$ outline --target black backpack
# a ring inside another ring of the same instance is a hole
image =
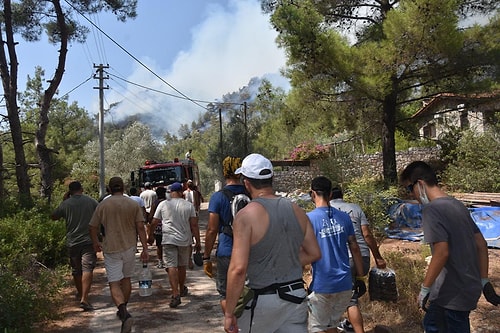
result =
[[[222,221],[222,228],[221,232],[229,236],[229,237],[233,237],[232,224],[234,218],[238,211],[245,207],[251,200],[246,194],[236,194],[227,188],[223,188],[221,191],[228,199],[230,203],[231,211],[231,218],[227,221]]]

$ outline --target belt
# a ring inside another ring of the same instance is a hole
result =
[[[258,291],[256,292],[260,295],[264,295],[275,294],[279,291],[286,293],[286,292],[290,292],[296,290],[305,288],[303,282],[293,282],[295,283],[291,283],[283,285],[277,286],[274,288],[263,288],[262,291]]]

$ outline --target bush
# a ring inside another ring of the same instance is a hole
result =
[[[462,136],[454,150],[450,149],[446,158],[452,161],[448,166],[447,170],[443,173],[443,180],[451,191],[459,191],[472,192],[476,191],[489,192],[500,192],[500,174],[498,171],[500,168],[500,138],[493,133],[489,132],[479,135],[467,130]]]
[[[11,332],[28,332],[33,323],[54,317],[56,307],[59,301],[59,292],[64,285],[64,278],[67,272],[67,258],[65,240],[65,226],[63,221],[54,222],[49,220],[49,207],[39,206],[29,210],[20,212],[0,219],[0,310],[0,330]]]
[[[392,187],[388,189],[384,189],[384,183],[382,179],[367,177],[361,177],[344,186],[342,186],[344,191],[344,200],[350,202],[358,204],[364,212],[369,222],[374,235],[379,244],[386,236],[384,231],[392,222],[388,214],[388,209],[393,203],[397,202],[398,191],[398,187]]]

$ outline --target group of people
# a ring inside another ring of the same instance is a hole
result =
[[[347,312],[347,320],[342,322],[342,329],[347,325],[357,332],[364,332],[362,317],[356,300],[366,292],[365,278],[370,268],[370,251],[377,267],[383,269],[386,264],[371,233],[367,219],[359,206],[344,202],[341,188],[334,188],[328,178],[321,176],[312,179],[309,194],[316,208],[308,213],[288,199],[275,194],[273,186],[274,171],[271,161],[259,154],[250,154],[243,159],[227,156],[222,165],[225,187],[211,196],[208,208],[209,216],[203,255],[204,272],[210,277],[214,277],[211,254],[216,243],[215,253],[217,269],[215,278],[226,332],[336,332],[343,314]],[[53,212],[52,219],[66,219],[67,240],[72,271],[81,307],[84,311],[93,310],[88,298],[97,252],[103,251],[105,266],[112,299],[118,310],[117,314],[122,322],[121,332],[131,332],[133,320],[126,307],[131,294],[131,278],[134,274],[137,236],[142,246],[141,260],[149,261],[148,246],[155,242],[163,251],[159,259],[165,258],[165,265],[172,292],[170,307],[177,307],[188,291],[185,285],[186,271],[192,252],[193,236],[195,251],[201,252],[200,231],[198,225],[199,204],[189,202],[180,183],[170,184],[168,201],[165,188],[157,188],[151,201],[144,200],[144,209],[124,195],[125,187],[122,178],[114,177],[109,180],[110,195],[99,203],[84,194],[80,182],[71,182],[64,201]],[[431,246],[432,257],[417,298],[418,307],[426,310],[423,323],[425,332],[470,332],[469,313],[475,308],[482,292],[488,302],[496,306],[500,300],[488,278],[488,249],[484,238],[464,205],[448,195],[439,187],[435,173],[428,164],[418,161],[407,165],[399,179],[410,195],[422,204],[424,239]],[[252,199],[244,208],[235,213],[233,197],[244,194]],[[252,291],[237,318],[235,312],[244,289]],[[312,265],[312,282],[306,287],[303,280],[303,267]],[[145,221],[150,222],[149,228],[145,228]]]
[[[132,332],[133,320],[126,307],[132,292],[131,278],[134,274],[138,239],[142,246],[140,258],[143,262],[149,261],[148,246],[160,238],[157,248],[164,249],[167,270],[172,292],[171,307],[177,307],[181,302],[180,297],[188,294],[185,285],[186,269],[191,252],[192,240],[195,239],[195,247],[199,252],[201,248],[197,213],[193,204],[184,199],[182,183],[174,183],[169,186],[170,200],[165,200],[167,189],[159,186],[154,192],[148,183],[146,189],[138,197],[136,189],[131,189],[130,196],[126,195],[124,181],[119,177],[111,177],[108,186],[109,194],[99,202],[83,194],[83,188],[80,182],[74,181],[69,184],[69,191],[65,194],[63,202],[52,212],[51,219],[56,220],[62,218],[66,219],[67,239],[72,272],[81,308],[85,311],[94,310],[88,299],[93,277],[93,271],[96,265],[97,257],[96,253],[103,251],[105,267],[112,300],[117,307],[117,315],[122,322],[121,333]],[[157,236],[157,227],[160,223],[160,237]],[[147,229],[146,222],[151,222]]]
[[[217,270],[216,281],[224,317],[224,330],[228,332],[336,332],[342,315],[347,310],[348,321],[342,321],[342,330],[347,324],[355,332],[364,332],[363,321],[356,299],[366,292],[365,278],[370,266],[370,250],[378,268],[384,269],[386,264],[371,233],[367,219],[359,206],[344,201],[341,189],[332,187],[332,182],[324,176],[316,177],[311,181],[310,196],[316,207],[309,214],[287,199],[276,195],[273,186],[273,167],[268,159],[258,154],[249,154],[240,164],[239,158],[227,157],[223,162],[223,171],[227,188],[236,193],[247,193],[253,200],[235,215],[231,216],[231,202],[221,191],[214,193],[209,204],[209,221],[205,240],[204,269],[208,277],[213,277],[211,255],[217,234],[219,239],[216,251]],[[426,311],[423,323],[425,333],[457,332],[470,332],[469,313],[475,308],[482,293],[488,302],[497,307],[500,300],[488,278],[488,250],[484,238],[464,205],[441,190],[434,171],[428,164],[418,161],[408,165],[401,174],[401,183],[411,196],[423,205],[423,221],[425,240],[431,247],[432,257],[417,298],[417,305]],[[305,288],[302,278],[303,266],[312,264],[312,282]],[[245,299],[244,310],[236,316],[236,308],[249,287],[254,295]],[[224,232],[230,222],[231,234]]]

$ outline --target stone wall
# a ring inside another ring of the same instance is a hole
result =
[[[315,177],[321,175],[318,161],[272,161],[275,170],[274,183],[275,190],[281,192],[291,192],[299,189],[304,190],[308,190],[310,186],[310,181]],[[383,168],[382,153],[359,155],[351,165],[350,169],[343,172],[350,176],[361,175],[382,176]],[[411,148],[406,151],[396,152],[397,171],[399,172],[405,168],[411,161],[422,160],[433,164],[438,161],[440,150],[435,147],[432,148]]]

